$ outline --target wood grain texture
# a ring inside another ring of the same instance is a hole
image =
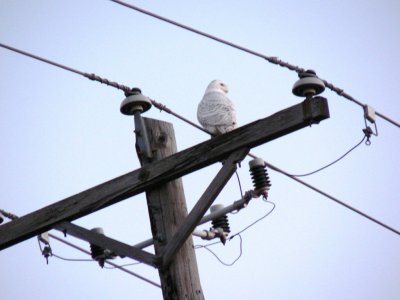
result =
[[[155,250],[156,255],[160,255],[178,230],[187,216],[187,209],[183,186],[181,178],[176,179],[159,185],[146,192],[146,196]],[[200,300],[205,298],[201,287],[195,252],[192,239],[191,237],[184,240],[179,248],[176,252],[176,259],[167,267],[159,266],[159,274],[163,295],[163,299],[196,299]],[[147,129],[151,149],[153,150],[153,160],[161,160],[176,153],[177,149],[174,131],[172,124],[157,120],[145,118],[144,122]],[[145,162],[145,158],[140,160]]]
[[[311,104],[311,113],[307,113],[307,121],[304,117],[303,104],[300,103],[276,113],[266,118],[256,121],[177,153],[166,158],[152,163],[129,173],[116,178],[33,212],[13,221],[0,226],[0,250],[6,248],[50,229],[58,223],[65,221],[72,221],[130,197],[151,189],[159,185],[187,174],[224,159],[232,152],[245,147],[251,148],[273,140],[307,126],[311,123],[316,123],[329,117],[328,105],[326,99],[321,97],[316,97]]]

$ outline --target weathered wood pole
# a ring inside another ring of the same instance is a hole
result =
[[[181,178],[163,184],[146,192],[148,208],[156,255],[160,255],[166,245],[183,222],[188,215],[185,197]],[[204,299],[203,291],[201,287],[196,258],[192,239],[190,236],[179,250],[171,264],[167,267],[159,266],[159,273],[164,299],[172,300],[191,299]],[[151,148],[153,152],[153,157],[152,161],[160,160],[177,152],[175,136],[172,124],[159,120],[144,118],[144,122],[146,127]],[[140,159],[145,164],[145,159]]]

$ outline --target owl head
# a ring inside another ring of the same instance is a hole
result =
[[[207,87],[206,92],[215,91],[215,90],[220,91],[221,91],[225,94],[229,93],[228,92],[228,87],[225,82],[224,82],[221,80],[214,80],[210,82],[210,83]]]

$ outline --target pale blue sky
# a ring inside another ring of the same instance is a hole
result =
[[[196,109],[207,85],[212,79],[224,79],[230,88],[229,96],[236,105],[239,125],[246,124],[302,101],[290,92],[298,76],[291,71],[270,64],[264,60],[217,43],[107,1],[1,0],[0,5],[0,42],[22,49],[88,73],[94,73],[126,85],[140,87],[145,94],[192,120],[196,120]],[[1,109],[0,208],[21,216],[140,167],[134,148],[133,120],[120,114],[119,107],[124,97],[122,92],[71,73],[0,48],[0,105]],[[269,199],[276,203],[276,210],[268,217],[243,234],[243,256],[233,267],[224,267],[208,251],[196,250],[202,286],[206,299],[379,299],[400,299],[400,237],[277,173],[269,170],[272,183]],[[131,1],[133,4],[233,42],[302,67],[315,69],[319,76],[337,85],[362,102],[399,121],[398,74],[400,67],[400,3],[396,1],[166,1]],[[2,297],[6,299],[161,299],[161,290],[118,270],[101,270],[95,262],[67,262],[54,258],[46,265],[34,238],[0,252]],[[399,230],[400,226],[400,203],[398,194],[400,129],[378,118],[379,137],[373,137],[371,146],[362,145],[341,162],[322,172],[303,179]],[[364,122],[361,108],[326,89],[323,95],[329,100],[331,119],[251,150],[269,162],[291,173],[307,173],[337,158],[361,140]],[[144,194],[75,221],[86,228],[102,226],[108,235],[131,245],[151,237]],[[209,139],[205,134],[175,118],[154,108],[146,116],[174,123],[179,150]],[[185,192],[189,209],[194,205],[220,167],[216,165],[184,177]],[[230,217],[232,232],[237,232],[267,212],[270,207],[260,200],[254,200],[248,208]],[[232,262],[239,253],[239,239],[234,239],[229,244],[212,248],[223,261]],[[216,202],[228,205],[240,197],[237,181],[233,177]],[[50,243],[55,254],[70,258],[87,258],[84,254],[54,240]],[[158,272],[150,267],[139,265],[129,269],[158,282]],[[252,187],[246,159],[239,172],[243,187],[246,191]],[[68,237],[68,241],[89,249],[87,243]],[[132,262],[125,259],[115,261],[121,264]],[[203,244],[202,240],[194,239],[195,244]]]

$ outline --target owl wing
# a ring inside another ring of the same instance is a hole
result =
[[[199,104],[197,114],[198,119],[200,123],[203,127],[210,126],[219,126],[233,127],[232,130],[236,125],[236,114],[235,109],[233,104],[224,94],[216,92],[212,92],[205,95],[202,100]]]

